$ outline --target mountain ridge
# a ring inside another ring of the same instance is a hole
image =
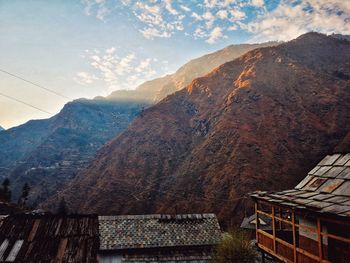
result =
[[[255,44],[239,44],[235,45],[233,44],[219,50],[199,57],[191,60],[179,68],[176,72],[153,80],[147,81],[140,85],[134,90],[119,90],[111,93],[107,98],[111,100],[118,99],[124,99],[132,97],[135,99],[157,102],[169,95],[185,87],[195,78],[203,76],[222,64],[238,57],[249,51],[257,48],[277,45],[279,42],[270,41],[270,42]]]
[[[127,127],[130,122],[139,114],[143,114],[144,109],[153,104],[155,100],[159,100],[173,90],[178,89],[196,75],[215,67],[223,61],[237,56],[246,51],[256,47],[276,44],[271,42],[254,45],[232,45],[216,52],[200,57],[189,62],[178,70],[181,74],[175,74],[143,83],[137,90],[125,90],[117,91],[106,97],[97,97],[93,100],[79,99],[65,105],[59,114],[45,120],[34,120],[8,130],[0,135],[0,141],[2,145],[0,152],[0,178],[10,177],[14,199],[18,199],[23,183],[28,182],[32,189],[30,197],[31,204],[35,205],[41,202],[51,195],[58,191],[67,183],[82,169],[88,166],[90,161],[102,145],[107,142]],[[201,66],[202,59],[212,59],[212,64]],[[95,125],[100,119],[109,120],[110,123],[106,122]],[[119,124],[115,122],[116,118],[113,114],[118,115]],[[164,87],[168,90],[159,95]],[[176,76],[182,77],[177,80]]]
[[[294,186],[323,156],[333,151],[342,143],[350,142],[347,138],[350,128],[349,106],[350,96],[347,77],[350,73],[350,45],[348,41],[340,40],[317,33],[308,33],[285,44],[253,50],[234,60],[220,66],[205,76],[195,79],[187,87],[168,96],[133,121],[126,130],[100,150],[98,155],[86,170],[82,171],[66,189],[46,204],[63,197],[74,211],[95,212],[104,214],[200,212],[215,212],[224,223],[229,224],[240,220],[246,205],[245,197],[248,192],[256,190],[280,190]],[[341,146],[349,151],[350,144]]]

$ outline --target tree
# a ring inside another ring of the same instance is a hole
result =
[[[5,178],[2,184],[2,188],[0,192],[0,195],[1,199],[6,200],[4,201],[10,202],[11,200],[10,182],[11,181],[7,178]]]
[[[62,198],[59,203],[58,209],[57,210],[57,214],[64,215],[68,214],[68,210],[67,205],[64,198]]]
[[[233,230],[228,233],[224,234],[222,239],[217,246],[214,255],[214,262],[221,263],[254,263],[256,259],[257,255],[256,251],[247,234],[243,230],[237,229],[238,230]]]
[[[28,198],[30,191],[30,185],[29,187],[28,183],[25,183],[22,189],[22,193],[20,198],[18,202],[20,204],[25,205],[28,199]]]

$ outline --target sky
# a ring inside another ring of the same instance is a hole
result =
[[[117,89],[134,89],[144,81],[175,72],[177,68],[192,59],[219,49],[231,44],[263,42],[273,40],[288,41],[310,30],[328,34],[335,33],[350,34],[350,1],[342,0],[182,0],[14,0],[0,0],[0,127],[9,128],[22,124],[31,119],[47,118],[57,113],[68,101],[79,98],[92,98],[100,95],[105,96]],[[54,94],[42,88],[50,89],[59,94]],[[20,102],[36,106],[37,110]]]

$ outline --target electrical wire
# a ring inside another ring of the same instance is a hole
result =
[[[45,87],[36,83],[26,79],[18,75],[7,71],[0,68],[0,72],[4,73],[5,74],[9,75],[15,78],[19,79],[32,85],[42,89],[56,95],[66,99],[73,100],[73,99],[65,95],[48,88]]]
[[[19,99],[13,97],[2,93],[0,91],[0,95],[4,97],[12,100],[25,105],[27,106],[35,109],[50,115],[53,115],[53,113],[51,113],[38,107],[31,104],[23,101]]]

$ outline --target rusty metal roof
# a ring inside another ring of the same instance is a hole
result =
[[[57,216],[59,215],[37,215],[21,214],[19,215],[12,215],[4,218],[0,228],[0,262],[26,262],[30,263],[43,262],[70,262],[74,263],[85,262],[96,262],[96,258],[99,247],[98,224],[98,220],[97,216],[67,215]]]
[[[217,219],[214,214],[187,214],[183,215],[137,215],[115,216],[99,216],[100,250],[107,250],[130,249],[149,248],[175,247],[198,246],[213,245],[217,244],[221,237],[221,230]]]
[[[326,213],[344,217],[350,217],[350,153],[346,154],[338,154],[328,155],[315,167],[307,175],[294,189],[278,192],[256,192],[251,194],[252,197],[258,199],[283,205],[293,207],[297,209],[302,209],[311,210],[318,213]]]

